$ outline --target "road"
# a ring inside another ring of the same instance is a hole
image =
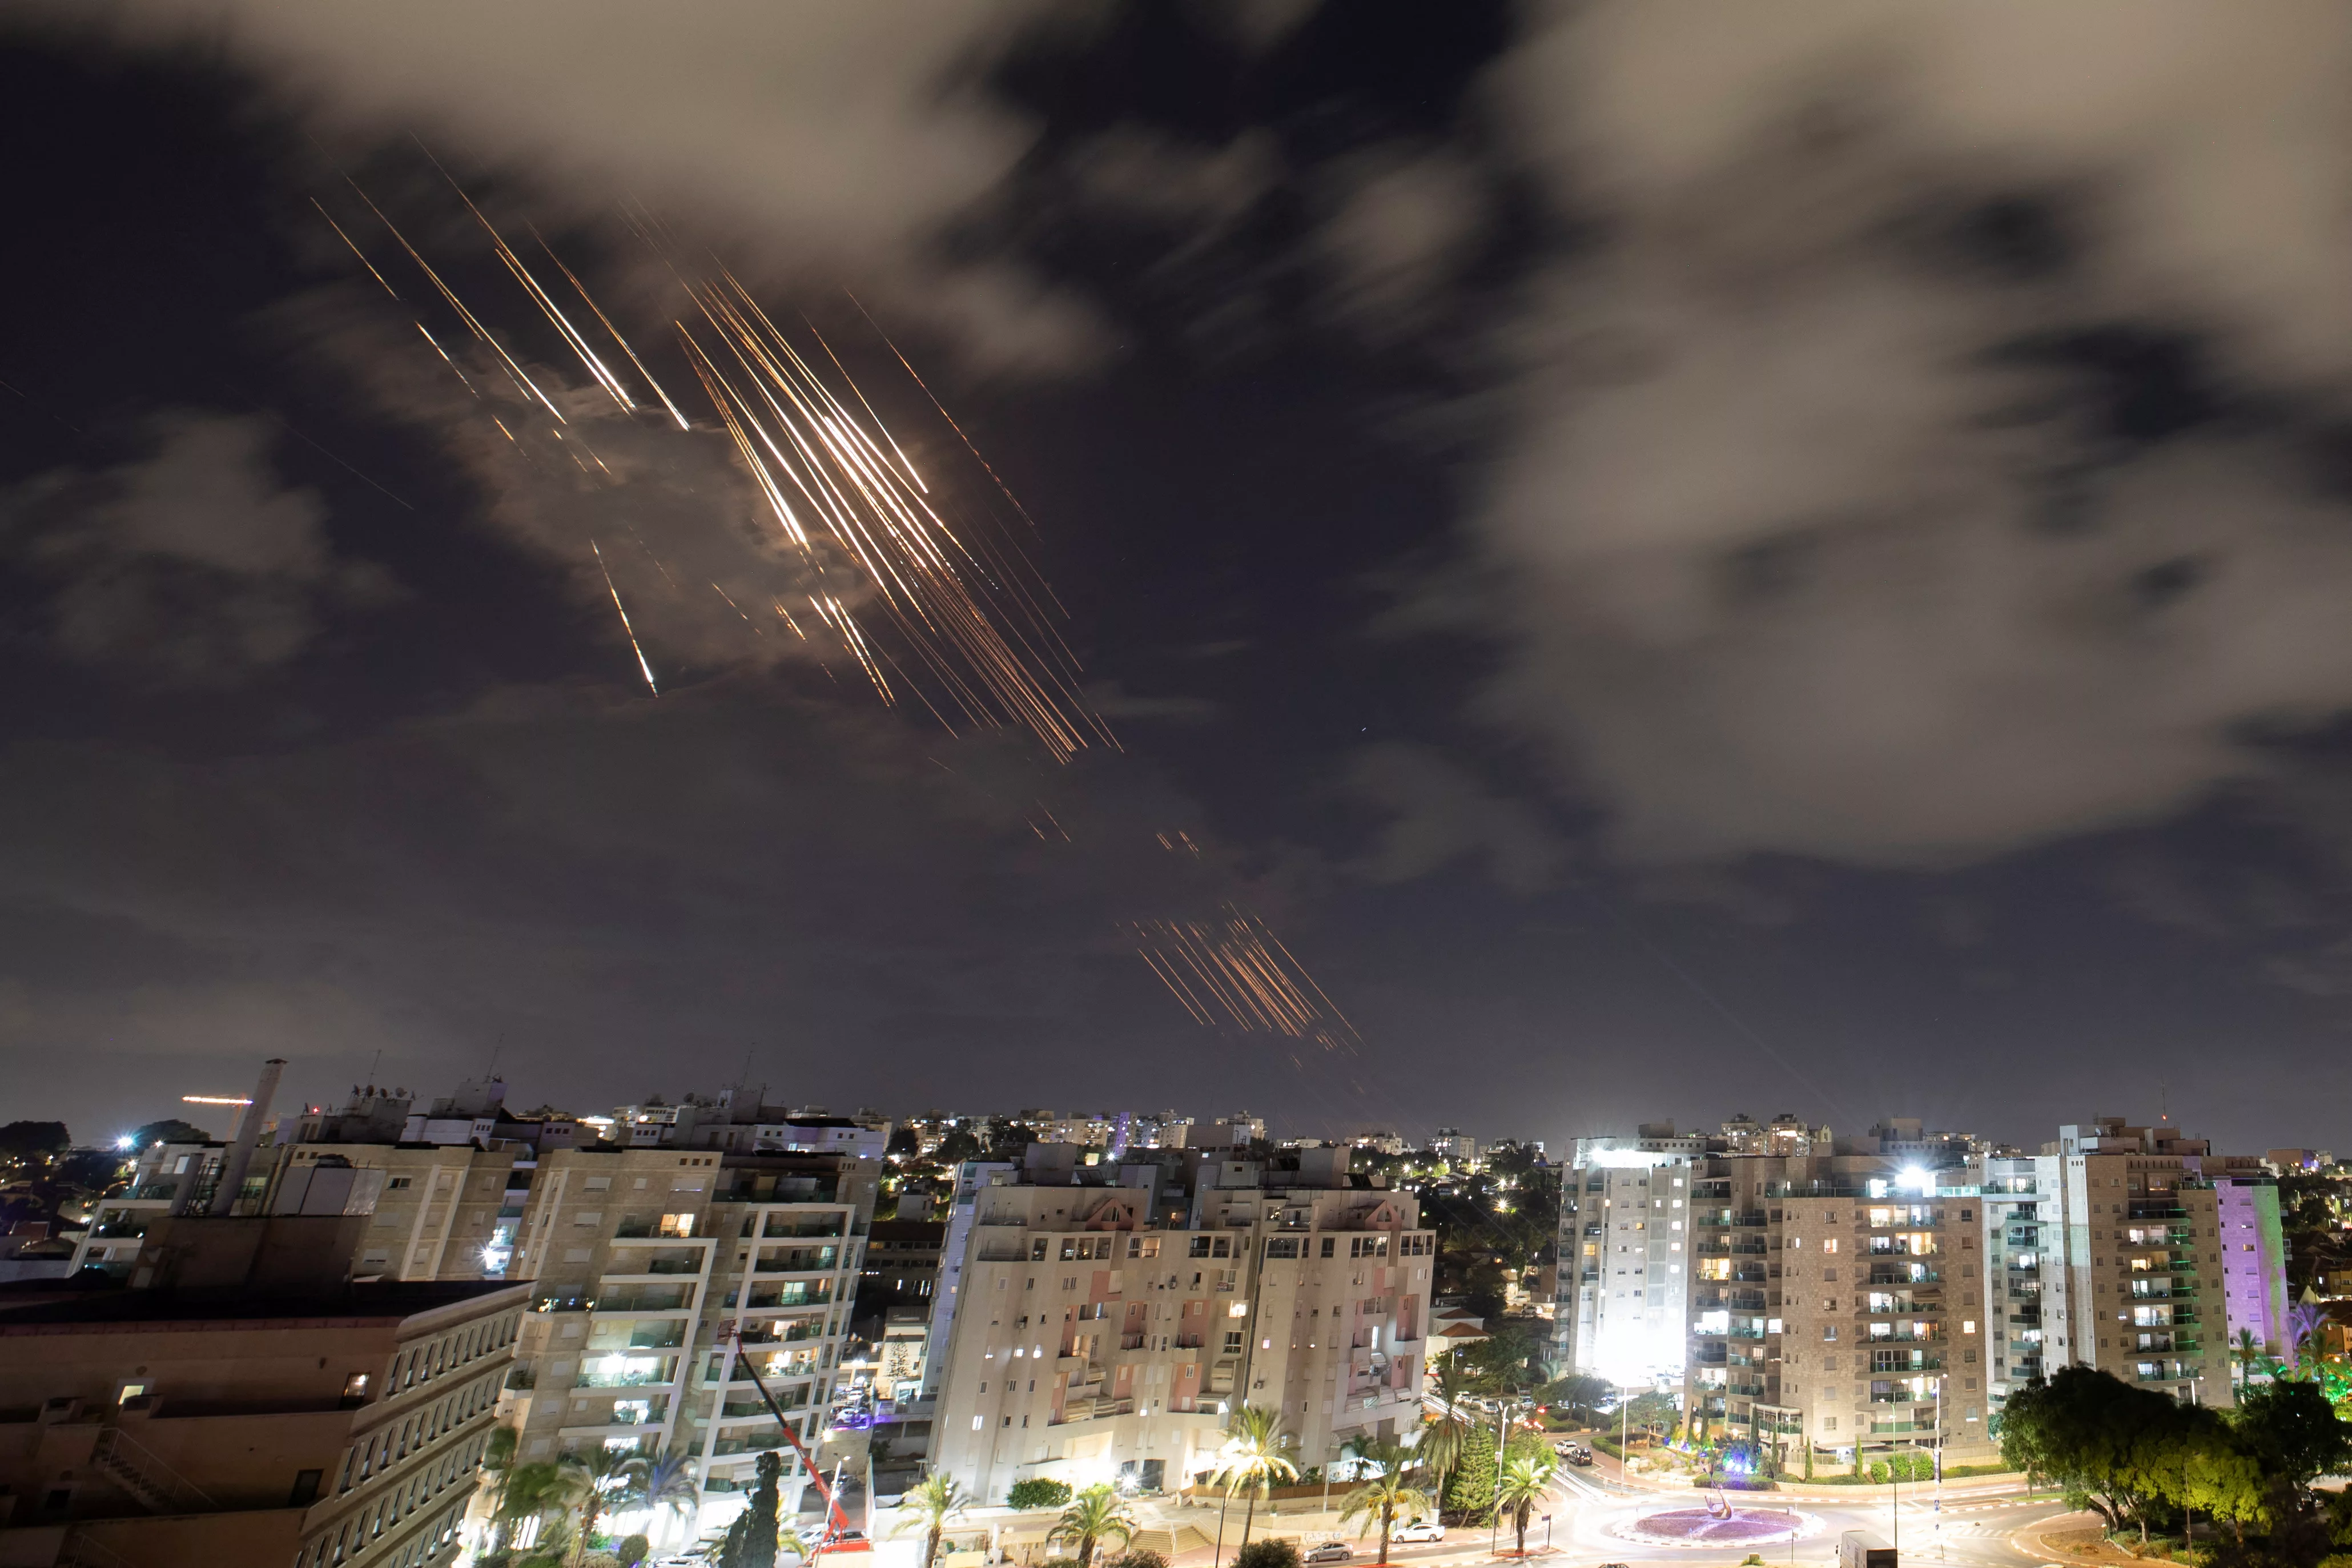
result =
[[[1667,1510],[1703,1510],[1710,1494],[1690,1488],[1670,1489],[1626,1482],[1595,1468],[1565,1470],[1555,1487],[1549,1524],[1539,1516],[1529,1531],[1531,1554],[1549,1544],[1549,1555],[1565,1565],[1628,1564],[1634,1568],[1725,1568],[1755,1552],[1771,1568],[1831,1568],[1842,1531],[1866,1528],[1896,1542],[1906,1564],[1954,1563],[1972,1568],[2040,1568],[2047,1560],[2014,1540],[2020,1529],[2065,1513],[2063,1505],[2049,1499],[2029,1502],[2016,1496],[2014,1484],[1948,1485],[1939,1515],[1931,1489],[1905,1489],[1897,1510],[1882,1489],[1811,1489],[1731,1497],[1736,1506],[1760,1513],[1791,1515],[1798,1539],[1781,1532],[1722,1547],[1664,1545],[1631,1539],[1620,1532],[1641,1520]],[[1455,1529],[1444,1543],[1393,1548],[1391,1563],[1433,1568],[1493,1561],[1486,1530]],[[1378,1553],[1376,1537],[1353,1542],[1358,1564],[1370,1563]],[[1210,1552],[1182,1553],[1177,1568],[1210,1568]],[[1507,1530],[1498,1536],[1504,1552],[1512,1546]]]

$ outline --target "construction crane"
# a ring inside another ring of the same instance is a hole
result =
[[[736,1342],[739,1363],[750,1371],[754,1384],[825,1506],[826,1521],[822,1539],[806,1555],[811,1564],[826,1552],[871,1552],[873,1543],[864,1531],[851,1529],[834,1488],[829,1486],[796,1428],[788,1420],[765,1384],[754,1359],[743,1352],[739,1325],[729,1324],[721,1336]]]

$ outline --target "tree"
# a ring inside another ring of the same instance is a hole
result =
[[[13,1163],[46,1164],[70,1150],[71,1141],[66,1124],[58,1121],[15,1121],[0,1126],[0,1158]]]
[[[1474,1431],[1444,1485],[1442,1495],[1444,1509],[1471,1522],[1486,1522],[1494,1498],[1498,1469],[1494,1441],[1489,1432]]]
[[[498,1514],[502,1542],[517,1525],[537,1519],[541,1528],[536,1545],[542,1555],[551,1552],[560,1558],[565,1546],[576,1536],[576,1520],[593,1485],[583,1468],[560,1462],[537,1462],[510,1467],[504,1477]]]
[[[2258,1363],[2267,1358],[2267,1353],[2251,1328],[2242,1327],[2231,1345],[2231,1355],[2238,1388],[2242,1391],[2250,1386]]]
[[[1572,1419],[1594,1423],[1600,1420],[1603,1407],[1613,1403],[1617,1393],[1615,1386],[1603,1378],[1588,1374],[1571,1373],[1555,1380],[1541,1391],[1547,1404]]]
[[[1376,1467],[1371,1475],[1360,1480],[1343,1500],[1339,1518],[1342,1523],[1358,1518],[1379,1522],[1381,1542],[1380,1565],[1387,1565],[1391,1531],[1400,1514],[1408,1518],[1434,1511],[1435,1504],[1426,1493],[1408,1483],[1404,1476],[1412,1457],[1409,1451],[1394,1444],[1375,1442],[1366,1445],[1358,1454],[1361,1462]]]
[[[1624,1425],[1628,1432],[1638,1431],[1658,1437],[1681,1420],[1681,1413],[1672,1397],[1652,1389],[1634,1395],[1624,1413]]]
[[[1300,1568],[1300,1557],[1296,1545],[1278,1537],[1255,1542],[1243,1548],[1237,1553],[1232,1568]]]
[[[558,1463],[580,1470],[587,1482],[576,1506],[578,1543],[574,1556],[583,1553],[589,1538],[594,1534],[601,1514],[609,1507],[642,1498],[648,1467],[646,1458],[632,1450],[600,1447],[583,1452],[566,1453]]]
[[[1065,1506],[1072,1498],[1072,1488],[1067,1481],[1041,1478],[1034,1478],[1014,1482],[1008,1492],[1007,1505],[1016,1510]]]
[[[1122,1547],[1130,1542],[1139,1526],[1124,1501],[1108,1483],[1098,1483],[1078,1491],[1046,1536],[1048,1543],[1073,1542],[1078,1547],[1077,1568],[1091,1568],[1094,1552],[1099,1540],[1115,1537]]]
[[[1415,1453],[1433,1487],[1443,1494],[1449,1476],[1457,1468],[1475,1439],[1475,1428],[1461,1401],[1467,1391],[1468,1373],[1454,1364],[1454,1358],[1448,1356],[1439,1363],[1433,1377],[1441,1409],[1425,1425]]]
[[[1496,1506],[1514,1527],[1518,1557],[1526,1557],[1526,1534],[1529,1520],[1538,1505],[1544,1500],[1558,1471],[1559,1460],[1548,1448],[1522,1448],[1506,1455],[1498,1482]]]
[[[2070,1499],[2098,1512],[2113,1531],[2137,1524],[2145,1542],[2150,1503],[2179,1495],[2192,1455],[2208,1443],[2194,1429],[2205,1417],[2163,1394],[2124,1384],[2108,1373],[2070,1364],[2047,1382],[2033,1381],[2010,1396],[2003,1413],[2003,1452],[2006,1462],[2048,1474],[2066,1489]]]
[[[646,1507],[663,1515],[671,1523],[691,1521],[700,1503],[695,1459],[683,1453],[675,1450],[648,1465],[639,1491]]]
[[[205,1130],[183,1120],[172,1118],[142,1125],[130,1135],[133,1149],[142,1152],[155,1142],[182,1143],[212,1142],[211,1135]]]
[[[1248,1546],[1256,1501],[1268,1493],[1276,1479],[1297,1479],[1298,1468],[1281,1452],[1286,1441],[1279,1412],[1270,1407],[1254,1407],[1245,1404],[1236,1408],[1229,1423],[1227,1439],[1220,1453],[1221,1466],[1214,1479],[1227,1489],[1228,1497],[1248,1491],[1249,1501],[1241,1544]]]
[[[780,1522],[779,1485],[782,1466],[779,1455],[771,1449],[759,1455],[755,1468],[755,1486],[749,1504],[738,1521],[743,1525],[743,1535],[732,1568],[775,1568]]]
[[[2246,1391],[2231,1420],[2231,1429],[2244,1451],[2257,1462],[2263,1474],[2305,1489],[2315,1476],[2335,1471],[2352,1458],[2352,1431],[2338,1418],[2318,1385],[2306,1380],[2279,1381]]]
[[[937,1558],[940,1541],[950,1521],[967,1510],[969,1500],[956,1481],[943,1471],[933,1469],[901,1499],[900,1509],[905,1516],[893,1531],[893,1536],[920,1528],[926,1531],[919,1568],[931,1568]]]
[[[623,1539],[615,1548],[614,1556],[623,1568],[638,1568],[650,1557],[651,1544],[649,1538],[642,1533],[635,1533]]]

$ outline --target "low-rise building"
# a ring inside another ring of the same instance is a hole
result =
[[[352,1283],[340,1277],[365,1215],[226,1217],[165,1216],[153,1220],[126,1281],[53,1287],[17,1306],[0,1291],[0,1562],[21,1565],[174,1564],[176,1568],[244,1568],[261,1563],[304,1568],[436,1568],[453,1562],[520,1315],[522,1288],[484,1283]]]

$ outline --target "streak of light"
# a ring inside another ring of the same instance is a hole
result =
[[[730,609],[734,609],[739,616],[753,631],[755,636],[763,636],[761,629],[736,603],[715,580],[710,584]]]
[[[1170,921],[1139,921],[1129,927],[1148,964],[1203,1026],[1216,1026],[1219,1018],[1243,1033],[1271,1033],[1318,1043],[1331,1051],[1352,1051],[1360,1037],[1351,1022],[1261,919],[1230,903],[1220,924]]]
[[[469,392],[478,399],[482,395],[457,363],[437,342],[421,321],[414,323],[428,343],[453,371]]]
[[[631,625],[623,603],[595,542],[591,540],[592,549],[628,639],[635,654],[643,675],[653,695],[658,697],[658,687],[653,672]]]
[[[355,181],[351,181],[353,189],[398,242],[479,342],[492,349],[520,389],[544,406],[560,424],[567,423],[561,412],[444,280]]]
[[[311,201],[314,207],[365,268],[396,302],[402,299],[357,245],[332,217],[316,198],[312,196]]]
[[[935,510],[919,475],[828,345],[824,352],[848,385],[856,411],[838,397],[740,284],[730,275],[719,282],[685,285],[717,342],[715,351],[682,321],[675,324],[691,365],[782,531],[820,573],[826,570],[832,545],[865,577],[882,616],[956,709],[972,724],[1017,723],[1030,729],[1061,762],[1095,742],[1117,747],[1116,738],[1079,696],[1069,668],[986,604],[991,581],[1006,575]],[[837,594],[817,606],[882,691],[889,690],[863,627],[825,611],[847,612]]]
[[[982,455],[967,435],[878,323],[852,292],[845,289],[845,292],[932,404],[941,416],[955,432],[969,452],[986,472],[1018,514],[1034,529],[1034,522],[1003,480]]]
[[[191,1095],[181,1096],[184,1103],[223,1106],[244,1106],[252,1104],[252,1100],[248,1097]]]
[[[1064,826],[1060,824],[1042,800],[1035,801],[1040,811],[1065,843],[1074,842]]]
[[[561,259],[533,226],[531,232],[551,261],[566,278],[668,410],[680,430],[690,429],[688,421],[619,331],[597,305],[582,282]]]

